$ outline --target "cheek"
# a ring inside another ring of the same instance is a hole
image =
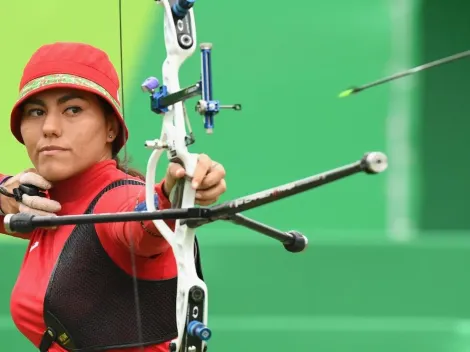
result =
[[[91,148],[95,150],[102,148],[106,143],[106,130],[104,125],[100,124],[95,121],[84,120],[78,126],[74,124],[69,125],[68,138],[67,138],[72,144],[73,149],[82,154],[87,151],[89,152]]]
[[[34,155],[34,151],[37,145],[39,140],[41,137],[40,128],[34,124],[31,120],[26,122],[22,122],[20,130],[23,140],[23,141],[28,153],[31,157]]]

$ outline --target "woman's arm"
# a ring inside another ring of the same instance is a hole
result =
[[[95,224],[95,227],[102,241],[112,241],[130,250],[132,245],[132,250],[137,256],[144,257],[153,257],[167,250],[170,246],[156,228],[151,220],[139,222],[140,221]],[[118,187],[111,190],[102,196],[95,207],[94,214],[114,212],[126,212],[140,210],[145,210],[145,186],[141,185],[129,185]],[[164,193],[163,188],[164,181],[162,181],[154,187],[155,191],[155,202],[156,208],[160,210],[167,209],[171,207],[170,201]],[[167,225],[173,230],[175,225],[175,220],[166,220]]]
[[[152,221],[141,222],[135,221],[131,222],[99,224],[95,226],[101,241],[111,246],[110,241],[118,242],[125,251],[132,247],[132,251],[143,258],[153,257],[168,250],[170,246],[155,227]],[[211,205],[226,191],[225,170],[222,165],[213,161],[205,154],[200,154],[192,178],[192,186],[196,191],[195,203],[201,205]],[[128,185],[112,189],[101,198],[95,208],[95,213],[124,212],[145,210],[145,186],[141,185],[132,186]],[[171,204],[164,192],[164,190],[169,194],[177,181],[185,176],[185,169],[177,163],[170,163],[163,181],[155,186],[155,204],[157,209],[161,210],[170,208]],[[165,220],[166,224],[173,230],[175,225],[175,220]]]

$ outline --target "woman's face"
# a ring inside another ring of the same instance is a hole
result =
[[[23,110],[21,126],[21,133],[29,156],[38,173],[51,182],[61,181],[84,171],[95,163],[112,157],[112,144],[117,134],[117,126],[116,119],[111,116],[105,116],[102,104],[98,97],[94,94],[74,89],[59,88],[45,91],[34,95],[23,104]]]

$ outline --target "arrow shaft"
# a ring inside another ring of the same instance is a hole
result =
[[[406,70],[392,75],[361,86],[350,89],[340,94],[340,96],[348,96],[350,95],[391,81],[408,76],[412,74],[438,66],[459,60],[470,56],[470,50],[469,50],[440,59]]]
[[[433,61],[413,68],[390,76],[360,87],[359,89],[362,90],[366,89],[370,87],[389,82],[390,81],[410,75],[433,67],[438,66],[458,60],[470,56],[470,50],[460,53],[444,58]]]

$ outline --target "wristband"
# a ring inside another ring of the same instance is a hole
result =
[[[14,176],[2,176],[4,177],[0,178],[0,185],[1,185],[9,179],[13,177]]]
[[[1,185],[13,176],[5,176],[1,178],[0,179],[0,185]],[[5,215],[7,214],[2,210],[1,199],[2,199],[0,195],[0,216]]]

